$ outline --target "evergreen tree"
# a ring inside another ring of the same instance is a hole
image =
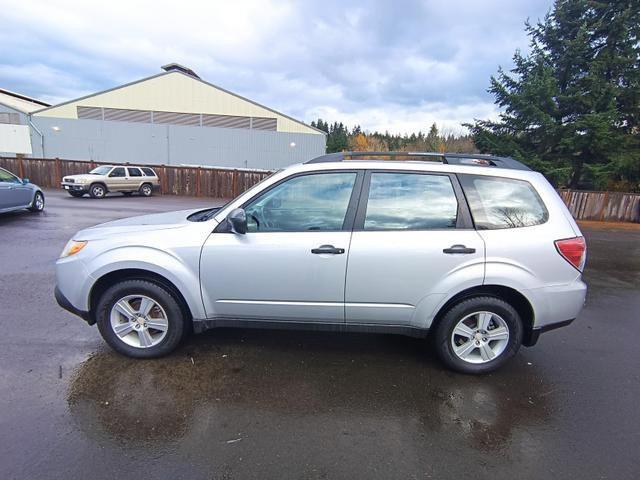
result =
[[[514,56],[514,68],[509,72],[500,69],[497,76],[491,78],[490,91],[503,111],[498,121],[477,120],[469,126],[479,150],[514,156],[541,170],[554,181],[574,188],[580,185],[603,187],[607,180],[640,180],[639,128],[640,102],[640,2],[633,0],[596,1],[592,0],[557,0],[542,22],[525,25],[531,40],[531,52],[526,56],[517,51]]]

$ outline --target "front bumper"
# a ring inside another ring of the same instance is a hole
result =
[[[88,186],[82,184],[68,183],[63,182],[62,184],[61,182],[61,188],[68,191],[81,191],[85,192],[88,191]]]
[[[74,307],[68,299],[62,293],[57,285],[54,290],[54,295],[57,302],[59,306],[73,314],[78,316],[85,320],[89,325],[94,325],[95,321],[90,314],[90,312],[81,310]]]

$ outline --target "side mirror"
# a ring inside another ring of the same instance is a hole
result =
[[[23,184],[25,185],[30,183],[30,180],[27,178],[23,178],[22,181]]]
[[[227,217],[227,221],[229,224],[233,233],[242,234],[246,234],[248,229],[247,224],[246,214],[243,208],[236,208],[229,213]]]

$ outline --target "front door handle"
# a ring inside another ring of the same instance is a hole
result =
[[[323,245],[319,247],[312,249],[311,252],[313,254],[344,254],[345,250],[342,248],[337,248],[332,245]]]
[[[443,253],[448,254],[472,254],[476,252],[476,248],[468,248],[464,245],[457,244],[452,246],[448,248],[443,249]]]

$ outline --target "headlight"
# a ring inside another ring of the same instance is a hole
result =
[[[86,246],[88,242],[84,241],[70,240],[66,245],[61,253],[60,258],[71,256],[79,252]]]

